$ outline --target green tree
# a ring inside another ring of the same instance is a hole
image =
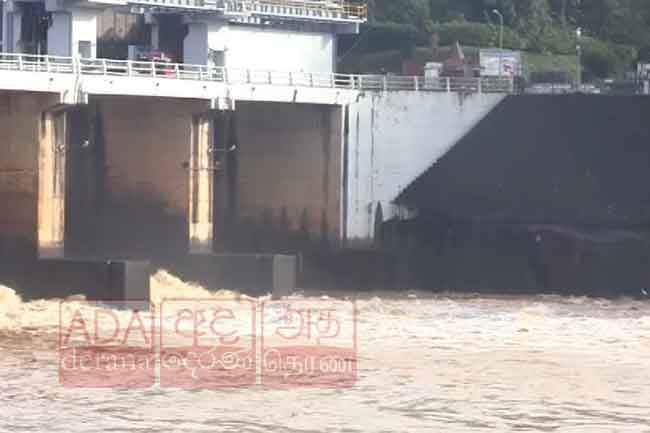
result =
[[[390,23],[410,25],[416,27],[421,37],[431,33],[432,25],[430,10],[430,0],[372,0],[369,6],[371,10],[371,18],[374,23]]]

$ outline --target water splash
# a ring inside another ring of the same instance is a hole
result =
[[[0,329],[11,328],[17,326],[20,315],[19,314],[22,302],[20,296],[12,289],[6,286],[0,285]]]

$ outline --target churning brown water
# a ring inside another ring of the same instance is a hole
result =
[[[375,432],[408,431],[534,431],[589,432],[650,431],[650,303],[633,300],[610,300],[548,296],[502,297],[384,293],[365,295],[358,301],[359,375],[354,388],[328,389],[297,388],[271,389],[260,386],[222,391],[169,389],[157,386],[147,389],[69,389],[58,385],[57,334],[59,303],[55,301],[22,302],[10,288],[0,288],[0,432],[183,431],[249,431],[314,432],[318,431]],[[186,284],[161,271],[153,278],[153,297],[204,297],[212,295],[202,288]]]

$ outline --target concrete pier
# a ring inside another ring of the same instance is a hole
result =
[[[38,250],[40,258],[64,257],[65,230],[66,148],[67,144],[67,116],[65,111],[48,110],[43,113],[39,141],[39,149],[38,216]]]
[[[237,141],[234,114],[234,110],[211,110],[193,117],[191,137],[191,147],[189,168],[190,184],[189,197],[190,201],[189,208],[190,252],[196,254],[208,254],[214,252],[214,239],[221,231],[223,223],[231,219],[231,213],[233,194],[233,186],[232,177],[234,173],[234,167],[230,155],[237,151]]]
[[[38,236],[38,210],[40,147],[47,148],[50,152],[48,166],[53,177],[54,162],[53,141],[54,127],[52,118],[44,113],[58,103],[58,95],[45,93],[15,92],[0,93],[0,130],[3,131],[0,148],[0,200],[2,207],[0,214],[0,237],[5,239],[31,245],[35,252]],[[51,145],[46,147],[46,141]]]

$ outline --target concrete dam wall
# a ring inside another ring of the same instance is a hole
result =
[[[626,293],[636,295],[650,283],[650,187],[648,168],[650,164],[650,99],[641,97],[572,96],[515,96],[506,98],[451,149],[401,194],[397,203],[417,211],[418,217],[400,227],[420,245],[414,261],[420,284],[431,288],[508,290],[557,291],[603,294]]]
[[[210,237],[217,239],[214,249],[236,249],[254,251],[274,248],[264,244],[289,233],[303,233],[307,239],[319,243],[324,239],[336,244],[340,242],[342,122],[341,108],[335,106],[268,103],[242,103],[228,116],[210,110],[209,102],[204,100],[112,96],[90,97],[87,105],[73,106],[58,105],[58,95],[42,93],[8,92],[1,94],[0,125],[4,132],[0,148],[0,197],[4,203],[0,218],[0,237],[5,243],[19,241],[32,250],[48,236],[57,238],[49,240],[67,256],[146,257],[157,254],[186,254],[192,217],[192,194],[209,204]],[[192,137],[202,133],[195,128],[199,117],[212,122],[201,151],[205,153],[204,162],[192,169]],[[192,172],[203,172],[209,183],[194,184]]]
[[[406,92],[366,92],[357,102],[349,105],[347,129],[347,148],[344,178],[346,194],[346,238],[348,247],[366,247],[374,244],[377,210],[380,206],[383,222],[398,215],[399,210],[393,203],[402,190],[447,152],[505,97],[500,94],[481,94]]]
[[[258,251],[280,234],[274,232],[281,227],[288,233],[303,230],[314,239],[325,237],[338,238],[339,208],[340,111],[327,106],[278,104],[240,103],[231,121],[215,123],[215,132],[218,136],[225,130],[229,131],[228,139],[211,138],[210,153],[215,159],[210,165],[196,168],[209,172],[210,183],[206,185],[213,214],[209,215],[214,242],[213,250]],[[79,194],[71,194],[70,224],[68,249],[76,255],[89,254],[111,256],[147,258],[154,254],[171,255],[187,253],[193,182],[189,165],[193,118],[209,110],[205,101],[112,97],[91,98],[100,127],[96,129],[95,149],[100,152],[91,158],[98,168],[76,171],[83,177],[71,185],[87,183],[88,174],[103,186],[95,200],[74,200]],[[75,211],[74,206],[85,202],[94,204]],[[227,172],[223,168],[232,156]]]
[[[209,100],[151,97],[90,95],[86,105],[62,105],[59,94],[4,92],[0,120],[10,134],[0,145],[3,167],[0,192],[7,205],[0,220],[0,239],[6,250],[14,252],[17,239],[29,257],[77,257],[143,259],[173,263],[191,253],[238,252],[245,253],[326,253],[323,262],[334,261],[336,252],[346,248],[363,249],[375,246],[375,237],[382,222],[399,215],[399,208],[391,204],[403,189],[445,153],[500,102],[504,95],[396,92],[365,92],[348,106],[260,102],[236,102],[235,110],[212,110]],[[365,272],[351,269],[350,274],[377,275],[375,262],[386,268],[383,259],[363,258]],[[336,286],[325,274],[340,276],[344,273],[336,267],[313,274],[322,287]],[[379,281],[359,280],[354,286],[374,286]],[[345,256],[340,262],[360,263]]]

